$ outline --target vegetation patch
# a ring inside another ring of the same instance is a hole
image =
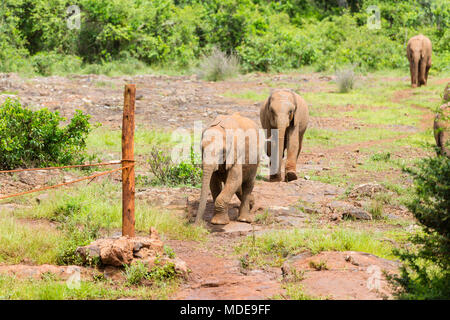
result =
[[[324,251],[360,251],[370,253],[385,258],[393,258],[392,249],[391,245],[381,241],[382,235],[381,233],[365,231],[356,231],[348,228],[324,229],[310,229],[274,230],[255,237],[249,237],[235,248],[237,253],[248,253],[248,259],[252,264],[262,266],[266,265],[277,266],[281,266],[287,257],[298,254],[305,251],[310,251],[313,255]]]
[[[65,127],[61,127],[61,122],[67,120],[55,112],[51,112],[46,109],[35,111],[22,107],[19,101],[8,99],[0,106],[0,169],[11,169],[19,167],[43,167],[51,165],[64,165],[80,163],[86,158],[86,139],[90,131],[89,116],[77,111],[69,123]]]
[[[25,202],[31,207],[17,210],[14,215],[18,216],[32,218],[43,218],[60,222],[64,221],[64,224],[71,223],[80,226],[89,226],[88,229],[94,228],[99,228],[109,234],[121,228],[122,219],[121,196],[121,186],[107,178],[101,182],[94,184],[79,184],[71,188],[69,192],[63,189],[60,189],[49,192],[49,198],[38,205],[32,198]],[[136,229],[140,231],[148,232],[149,228],[152,226],[162,233],[176,239],[202,240],[206,232],[203,228],[190,224],[183,218],[168,211],[152,207],[145,200],[136,200]]]

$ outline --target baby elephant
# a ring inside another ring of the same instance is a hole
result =
[[[238,220],[244,222],[251,222],[250,211],[254,203],[252,193],[259,163],[259,144],[258,127],[253,121],[241,116],[238,112],[230,116],[218,116],[203,132],[201,144],[202,150],[202,159],[203,175],[200,201],[196,219],[196,223],[202,221],[205,210],[209,186],[214,202],[215,208],[211,223],[220,225],[229,224],[228,204],[235,193],[241,202]]]
[[[434,124],[434,134],[436,142],[438,149],[438,154],[446,156],[450,158],[450,101],[440,107],[438,112],[435,117]]]
[[[281,166],[284,150],[287,150],[287,158],[285,170],[285,181],[289,182],[297,179],[296,168],[297,160],[301,150],[303,137],[307,127],[309,114],[307,103],[297,94],[290,90],[280,90],[274,91],[261,107],[260,112],[260,119],[263,128],[267,130],[267,138],[269,139],[274,134],[273,129],[278,129],[278,139],[274,139],[276,144],[276,148],[273,149],[269,140],[267,147],[267,153],[270,158],[273,151],[278,151],[277,155],[271,161],[271,169],[270,181],[281,181]],[[272,170],[273,166],[276,170]]]
[[[421,34],[411,38],[407,45],[407,56],[410,63],[411,83],[413,88],[423,85],[427,84],[429,70],[432,64],[431,60],[432,56],[432,45],[430,39]]]

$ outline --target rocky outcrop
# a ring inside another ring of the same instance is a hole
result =
[[[167,257],[165,255],[163,242],[161,241],[157,232],[154,228],[151,228],[149,237],[139,236],[131,238],[125,236],[101,239],[99,239],[86,246],[79,247],[76,252],[84,262],[98,261],[101,265],[106,266],[121,267],[125,265],[130,265],[139,261],[144,262],[150,270],[157,264],[173,263],[176,272],[183,276],[187,276],[188,270],[186,263],[180,259]]]

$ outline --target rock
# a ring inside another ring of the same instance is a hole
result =
[[[306,175],[304,177],[305,180],[310,180],[310,176]]]
[[[351,217],[356,219],[365,220],[372,220],[372,216],[367,212],[361,208],[355,206],[349,203],[341,201],[333,201],[328,205],[331,210],[332,210],[334,214],[332,217],[334,217],[334,220],[338,220],[339,214],[343,217]]]
[[[373,197],[376,193],[380,192],[385,191],[384,187],[377,183],[367,183],[356,186],[352,191],[351,190],[350,197]]]

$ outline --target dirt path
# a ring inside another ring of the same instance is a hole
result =
[[[241,299],[245,300],[250,299],[267,299],[283,292],[282,291],[280,280],[281,270],[275,269],[271,272],[261,270],[243,271],[240,266],[239,260],[233,257],[229,249],[232,247],[233,239],[222,238],[221,236],[214,236],[207,244],[208,248],[197,245],[199,244],[180,241],[169,241],[168,243],[182,260],[186,261],[191,271],[188,281],[179,291],[173,299],[196,299],[203,300],[216,299],[220,300],[229,299],[237,300]]]

